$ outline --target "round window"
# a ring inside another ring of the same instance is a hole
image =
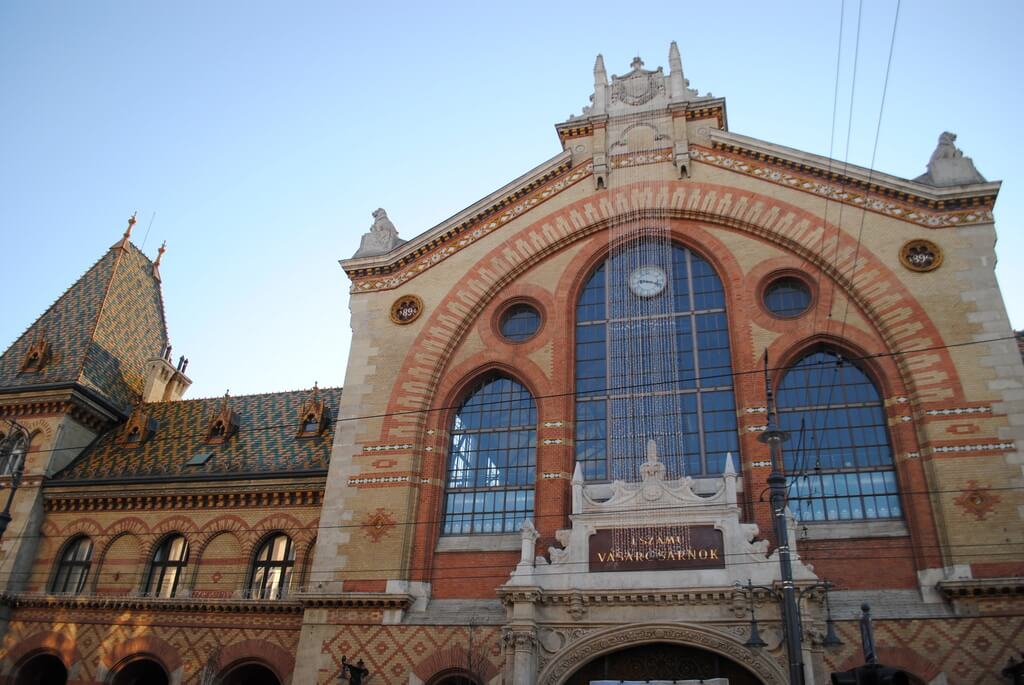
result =
[[[811,303],[811,293],[807,284],[801,279],[794,277],[782,277],[772,282],[764,291],[764,305],[773,314],[780,317],[794,317],[800,315],[808,309]]]
[[[541,317],[537,309],[530,305],[521,303],[512,306],[505,310],[501,317],[499,327],[501,335],[506,339],[513,342],[521,342],[530,338],[538,331],[541,321]]]

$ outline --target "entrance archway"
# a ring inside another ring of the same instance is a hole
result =
[[[758,654],[747,648],[735,631],[724,632],[705,625],[678,623],[648,623],[616,626],[595,631],[568,642],[540,672],[536,681],[538,685],[568,685],[577,673],[605,657],[647,645],[664,645],[675,649],[672,653],[687,655],[692,659],[699,655],[702,659],[717,658],[722,669],[726,662],[746,673],[746,682],[761,685],[785,685],[788,679],[780,664],[767,655]],[[673,677],[652,679],[677,680]],[[607,678],[598,677],[594,680],[603,680]],[[594,665],[596,669],[605,667]]]
[[[22,666],[18,668],[16,676],[13,681],[14,685],[64,685],[67,681],[67,670],[60,658],[54,655],[43,653],[30,658],[24,662]]]
[[[138,658],[127,662],[117,670],[109,681],[110,685],[169,685],[169,678],[163,667],[153,659],[145,658]]]
[[[428,681],[427,685],[481,685],[480,680],[474,675],[462,669],[450,669],[437,674]]]
[[[737,663],[716,653],[686,645],[663,643],[650,643],[631,647],[601,655],[583,665],[565,681],[565,685],[587,685],[594,681],[670,681],[687,680],[700,681],[726,677],[730,685],[762,685],[762,681]]]
[[[280,681],[275,673],[265,665],[254,662],[237,665],[216,681],[221,685],[281,685]]]

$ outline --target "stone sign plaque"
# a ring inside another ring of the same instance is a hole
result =
[[[687,570],[725,568],[723,532],[710,525],[684,527],[678,526],[654,528],[599,529],[589,538],[589,563],[591,572],[610,572],[678,569]]]

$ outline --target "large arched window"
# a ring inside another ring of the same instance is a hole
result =
[[[533,517],[536,462],[537,412],[533,398],[527,389],[515,381],[499,375],[489,375],[474,388],[456,411],[452,425],[447,470],[443,535],[518,532],[524,520]]]
[[[185,538],[180,535],[173,535],[164,540],[154,555],[146,585],[145,594],[156,597],[170,598],[175,596],[182,575],[187,564],[189,547]]]
[[[592,275],[581,292],[576,311],[576,458],[587,480],[637,480],[647,442],[653,439],[670,478],[722,474],[728,452],[734,454],[739,467],[738,437],[724,289],[715,271],[704,259],[689,250],[670,243],[655,244],[643,241],[617,249]]]
[[[290,587],[295,559],[295,551],[293,542],[286,534],[278,533],[267,539],[258,550],[254,562],[250,585],[250,596],[259,599],[276,599],[286,594]]]
[[[833,349],[825,347],[804,356],[780,378],[776,399],[780,427],[791,434],[784,450],[785,468],[790,477],[790,507],[800,521],[835,521],[865,519],[898,518],[902,516],[884,408],[878,389],[864,371]]]
[[[54,594],[80,594],[84,588],[90,567],[93,545],[89,537],[81,536],[67,544],[61,556],[51,589]]]

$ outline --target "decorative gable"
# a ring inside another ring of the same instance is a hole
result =
[[[117,439],[117,443],[123,447],[139,447],[153,436],[157,427],[157,423],[143,407],[141,403],[136,406]]]
[[[20,370],[23,373],[36,373],[42,370],[46,365],[50,358],[50,345],[45,339],[45,329],[41,329],[36,339],[29,347],[22,362]]]
[[[210,420],[207,431],[206,444],[216,445],[225,443],[233,435],[238,431],[238,417],[232,408],[228,405],[229,395],[226,391],[219,413]]]
[[[298,416],[299,426],[296,437],[314,437],[322,434],[329,420],[329,414],[324,400],[319,398],[319,388],[314,384],[312,397],[303,402]]]

